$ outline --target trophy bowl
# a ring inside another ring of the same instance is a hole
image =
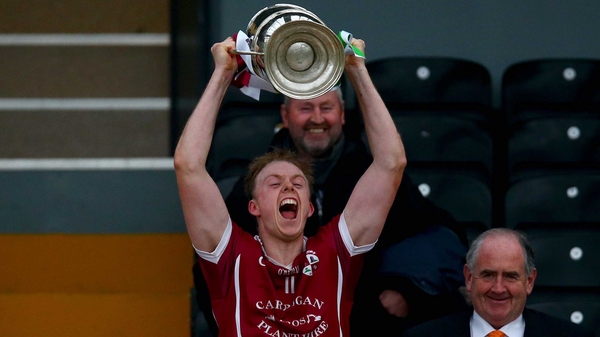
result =
[[[254,15],[248,24],[246,34],[251,38],[250,49],[254,51],[251,57],[253,70],[256,75],[270,82],[275,90],[289,97],[297,99],[311,99],[322,95],[332,89],[339,81],[343,73],[345,60],[344,47],[335,33],[325,25],[321,19],[311,12],[299,6],[288,4],[277,4],[270,7],[266,7]]]

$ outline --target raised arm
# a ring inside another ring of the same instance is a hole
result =
[[[365,59],[351,55],[346,57],[345,71],[347,76],[354,88],[363,117],[366,132],[369,144],[373,157],[373,161],[356,185],[349,199],[344,212],[349,231],[355,245],[359,246],[375,242],[380,234],[400,183],[406,164],[406,159],[402,141],[389,112],[371,80],[365,65]],[[353,39],[352,44],[364,51],[365,43],[359,39]]]
[[[234,56],[228,52],[236,48],[233,39],[229,38],[222,42],[215,44],[211,49],[215,63],[215,69],[209,82],[200,100],[186,124],[176,149],[174,157],[175,172],[186,225],[191,241],[197,249],[210,252],[214,250],[222,237],[228,221],[228,214],[226,206],[217,186],[206,170],[206,161],[209,152],[220,105],[228,87],[237,69],[237,64]]]

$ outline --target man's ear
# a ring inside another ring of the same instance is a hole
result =
[[[534,268],[531,274],[532,275],[529,275],[526,281],[527,282],[526,287],[527,292],[528,296],[532,292],[534,285],[535,279],[537,275],[537,270]]]
[[[472,275],[471,271],[466,263],[463,268],[463,273],[465,280],[466,289],[469,293],[471,291]]]
[[[341,107],[341,124],[344,125],[345,125],[345,103],[343,102],[340,103]]]
[[[308,217],[312,216],[312,215],[314,212],[314,207],[311,201],[309,204],[309,212]]]
[[[248,209],[251,215],[255,216],[256,217],[260,216],[260,210],[254,199],[253,199],[249,201],[248,205]]]
[[[280,114],[282,119],[283,125],[283,127],[288,128],[288,111],[285,105],[286,104],[281,104],[280,109]]]

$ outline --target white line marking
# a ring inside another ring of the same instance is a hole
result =
[[[150,33],[124,34],[116,33],[114,34],[0,34],[0,46],[170,46],[170,35],[166,33]]]
[[[49,98],[31,99],[13,98],[15,99],[0,98],[0,110],[166,110],[170,109],[170,98],[96,98],[92,99],[84,98]]]
[[[16,171],[39,170],[173,170],[173,158],[167,157],[165,158],[91,158],[75,159],[67,158],[45,159],[0,159],[0,171]]]

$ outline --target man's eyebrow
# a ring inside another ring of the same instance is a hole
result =
[[[519,272],[515,271],[507,271],[509,272],[505,272],[502,274],[509,276],[520,276],[521,274]]]
[[[301,180],[306,181],[306,178],[301,174],[297,174],[293,176],[292,175],[292,180],[294,180],[298,178],[303,179]]]
[[[278,179],[283,179],[284,176],[280,174],[274,173],[266,176],[265,179],[266,180],[272,177]],[[306,180],[304,176],[301,174],[295,174],[291,176],[291,180],[293,180],[299,178]]]

